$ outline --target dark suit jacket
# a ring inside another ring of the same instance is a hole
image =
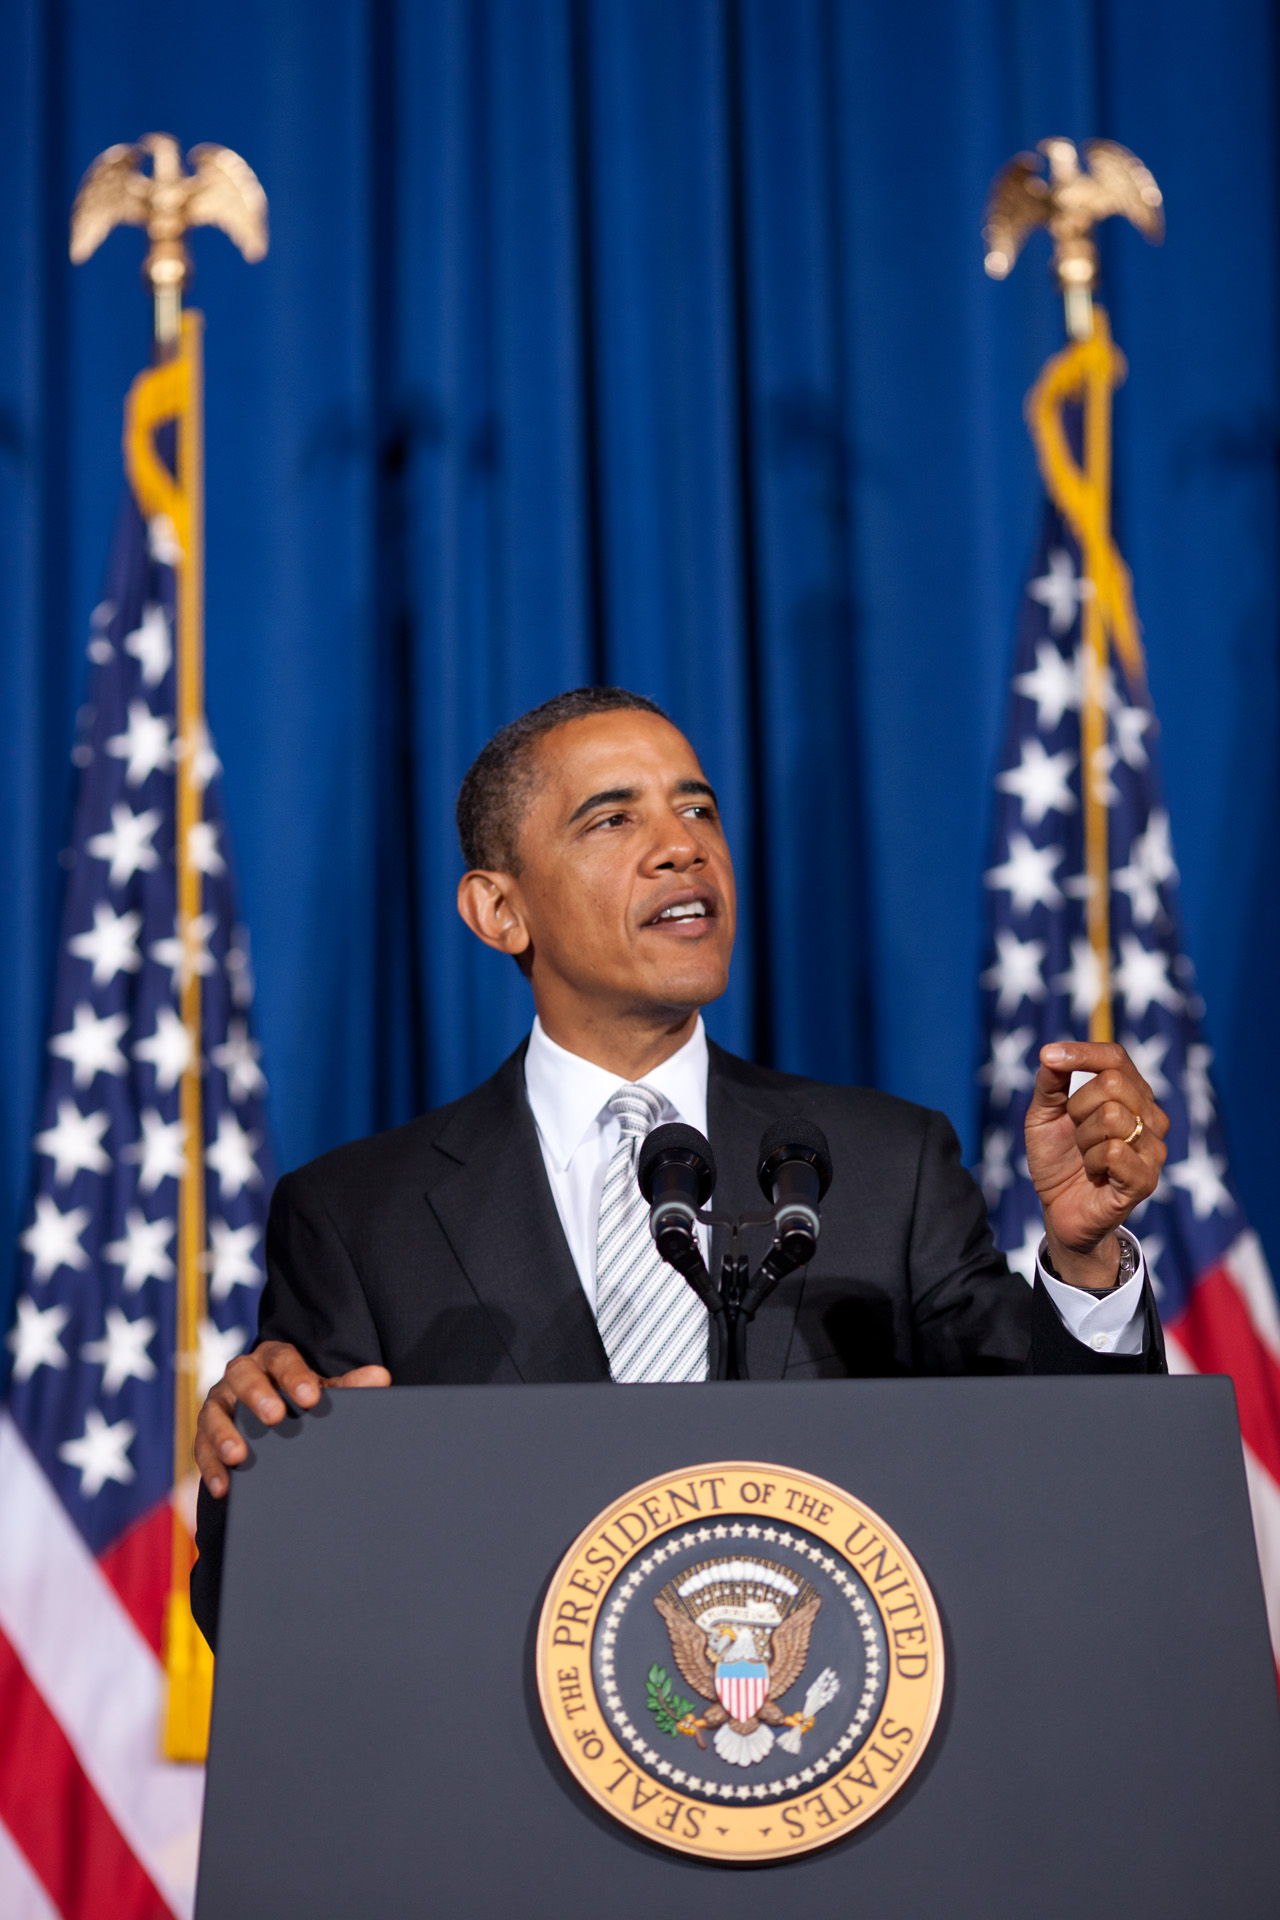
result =
[[[609,1365],[556,1212],[525,1090],[522,1046],[489,1081],[460,1100],[386,1134],[343,1146],[279,1180],[272,1203],[258,1337],[291,1341],[324,1376],[376,1361],[400,1384],[608,1381]],[[1070,1337],[1044,1293],[1013,1274],[991,1240],[982,1197],[960,1160],[957,1138],[944,1116],[872,1090],[827,1085],[753,1066],[711,1045],[707,1126],[720,1171],[714,1206],[733,1215],[761,1209],[755,1170],[760,1135],[772,1121],[798,1111],[815,1117],[828,1136],[834,1168],[816,1258],[778,1287],[750,1327],[747,1357],[752,1378],[802,1380],[916,1374],[1161,1371],[1165,1362],[1158,1320],[1148,1288],[1145,1353],[1133,1359],[1097,1354]],[[225,1509],[201,1488],[192,1600],[196,1619],[213,1643]],[[767,1246],[767,1233],[751,1251],[753,1268]]]

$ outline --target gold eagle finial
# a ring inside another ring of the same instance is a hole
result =
[[[197,225],[216,225],[229,236],[249,263],[262,259],[268,249],[267,199],[255,173],[239,155],[224,146],[202,144],[189,151],[190,173],[184,171],[178,142],[168,134],[152,133],[135,144],[112,145],[93,162],[82,179],[73,204],[70,227],[70,257],[77,265],[88,259],[117,224],[145,226],[150,244],[143,271],[156,296],[158,324],[162,306],[171,319],[174,335],[182,288],[192,273],[185,241],[186,230]],[[151,172],[141,163],[150,155]]]
[[[1098,255],[1091,229],[1105,217],[1121,214],[1156,245],[1164,235],[1163,196],[1150,170],[1130,151],[1118,143],[1099,139],[1084,143],[1087,168],[1082,168],[1076,146],[1068,139],[1057,137],[1040,141],[1036,154],[1018,154],[996,176],[988,197],[983,232],[986,247],[985,268],[989,276],[1002,280],[1011,270],[1029,233],[1037,226],[1047,226],[1053,245],[1053,267],[1067,302],[1069,331],[1076,337],[1088,336],[1092,293],[1098,282]],[[1048,178],[1043,177],[1041,155],[1048,161]]]

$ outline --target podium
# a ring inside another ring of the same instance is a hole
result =
[[[645,1920],[674,1911],[745,1919],[831,1912],[947,1920],[1000,1916],[1273,1920],[1280,1908],[1280,1718],[1231,1385],[1226,1379],[1044,1377],[639,1387],[583,1386],[408,1388],[331,1394],[316,1412],[267,1431],[246,1416],[252,1456],[232,1487],[196,1920],[290,1911],[320,1920],[561,1915],[562,1920]],[[534,1673],[540,1608],[566,1549],[600,1512],[652,1476],[725,1460],[771,1462],[828,1480],[866,1504],[908,1545],[935,1598],[946,1653],[941,1707],[928,1746],[896,1798],[844,1839],[767,1865],[734,1866],[672,1852],[611,1819],[570,1775],[547,1727]]]

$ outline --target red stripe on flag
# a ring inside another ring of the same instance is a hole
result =
[[[163,1657],[163,1630],[172,1559],[172,1506],[167,1498],[134,1524],[99,1560],[99,1566],[142,1635],[158,1657]]]
[[[1243,1438],[1272,1479],[1280,1485],[1280,1368],[1256,1333],[1244,1299],[1225,1267],[1216,1265],[1196,1281],[1182,1314],[1168,1327],[1199,1373],[1228,1373],[1234,1381]]]
[[[63,1733],[6,1637],[0,1632],[0,1725],[5,1730],[0,1746],[0,1816],[66,1920],[171,1920],[170,1910],[104,1808]]]

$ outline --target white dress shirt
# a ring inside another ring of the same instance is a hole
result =
[[[578,1274],[593,1315],[596,1307],[596,1248],[600,1201],[607,1170],[620,1137],[620,1123],[606,1104],[622,1082],[616,1075],[552,1042],[535,1016],[525,1059],[526,1088],[553,1197]],[[1069,1332],[1097,1352],[1137,1356],[1144,1344],[1141,1305],[1145,1268],[1139,1245],[1137,1273],[1099,1299],[1052,1276],[1038,1263],[1039,1278]],[[642,1078],[664,1101],[661,1123],[679,1120],[707,1134],[708,1048],[700,1016],[690,1038],[677,1052]],[[707,1228],[698,1228],[705,1259],[709,1253]]]

